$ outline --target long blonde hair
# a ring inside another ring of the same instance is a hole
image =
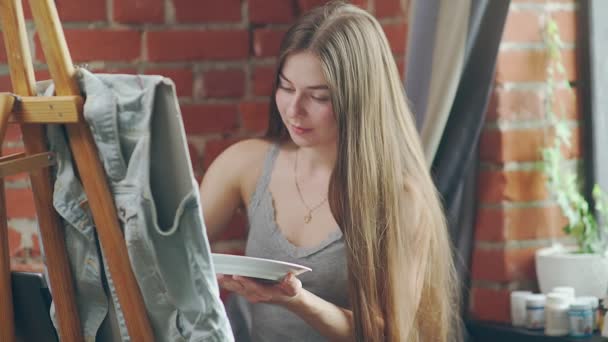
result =
[[[313,52],[320,60],[330,91],[339,131],[337,161],[331,177],[329,196],[332,212],[344,233],[349,272],[349,295],[354,317],[355,335],[358,341],[452,341],[460,336],[458,289],[443,209],[427,167],[412,116],[408,108],[399,74],[387,40],[380,25],[372,15],[354,6],[340,2],[332,2],[303,15],[287,33],[282,43],[274,85],[276,91],[283,63],[290,54],[305,51]],[[281,120],[274,98],[272,98],[268,138],[285,139],[289,136]]]

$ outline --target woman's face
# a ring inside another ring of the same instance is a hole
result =
[[[284,124],[287,128],[292,139],[298,146],[306,147],[319,145],[336,144],[338,135],[337,124],[331,101],[330,92],[322,70],[320,60],[314,55],[308,52],[300,52],[289,55],[286,59],[279,76],[279,82],[275,96],[277,106]]]

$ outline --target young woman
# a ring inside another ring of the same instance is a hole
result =
[[[335,2],[305,14],[287,33],[283,41],[277,67],[271,108],[269,129],[265,138],[242,141],[224,151],[208,169],[201,186],[204,215],[210,240],[219,235],[234,212],[241,204],[246,207],[250,225],[246,255],[288,261],[311,267],[313,271],[296,278],[290,274],[276,286],[237,276],[218,276],[219,285],[247,299],[246,315],[251,317],[250,332],[253,341],[451,341],[459,338],[459,311],[451,251],[443,211],[424,159],[412,116],[407,106],[401,81],[387,40],[380,25],[371,15],[355,6]]]

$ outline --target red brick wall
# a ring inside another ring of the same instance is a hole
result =
[[[510,322],[509,305],[509,290],[528,289],[537,290],[534,262],[534,251],[540,247],[550,244],[552,237],[564,239],[562,230],[565,220],[545,189],[543,176],[538,167],[541,159],[539,148],[543,141],[543,116],[542,83],[545,76],[546,57],[543,48],[541,34],[541,15],[547,8],[558,23],[565,46],[563,53],[568,79],[574,82],[577,78],[577,70],[575,66],[576,10],[575,0],[551,0],[547,6],[544,0],[512,0],[511,6],[498,58],[496,76],[492,99],[481,139],[480,154],[481,163],[478,182],[478,210],[472,268],[471,311],[474,317],[485,320]],[[575,96],[563,90],[558,92],[557,98],[563,103],[570,120],[577,122],[580,116]],[[568,156],[572,159],[581,158],[580,133],[577,127]]]
[[[55,0],[64,27],[68,45],[75,63],[86,64],[92,71],[161,74],[172,78],[176,84],[186,127],[195,172],[199,180],[208,164],[226,147],[237,140],[261,134],[265,130],[268,108],[267,102],[271,89],[272,71],[280,40],[284,32],[299,14],[326,1],[321,0]],[[7,179],[8,209],[11,243],[11,254],[15,263],[27,263],[40,262],[35,215],[29,183],[25,174]],[[372,12],[381,20],[401,69],[403,65],[406,35],[405,17],[400,12],[400,0],[355,0],[356,4]],[[237,250],[243,246],[245,218],[238,214],[222,242],[213,246],[217,250]],[[3,147],[3,155],[23,150],[19,130],[12,126]],[[0,48],[0,91],[11,91],[3,43]],[[34,55],[38,79],[48,78],[39,43],[35,37]],[[25,0],[26,16],[31,17]]]

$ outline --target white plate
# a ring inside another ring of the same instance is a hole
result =
[[[212,253],[212,258],[216,273],[230,275],[236,275],[274,281],[280,281],[288,272],[292,272],[296,276],[300,274],[312,270],[309,268],[301,265],[285,262],[268,259],[234,255],[224,254]]]

